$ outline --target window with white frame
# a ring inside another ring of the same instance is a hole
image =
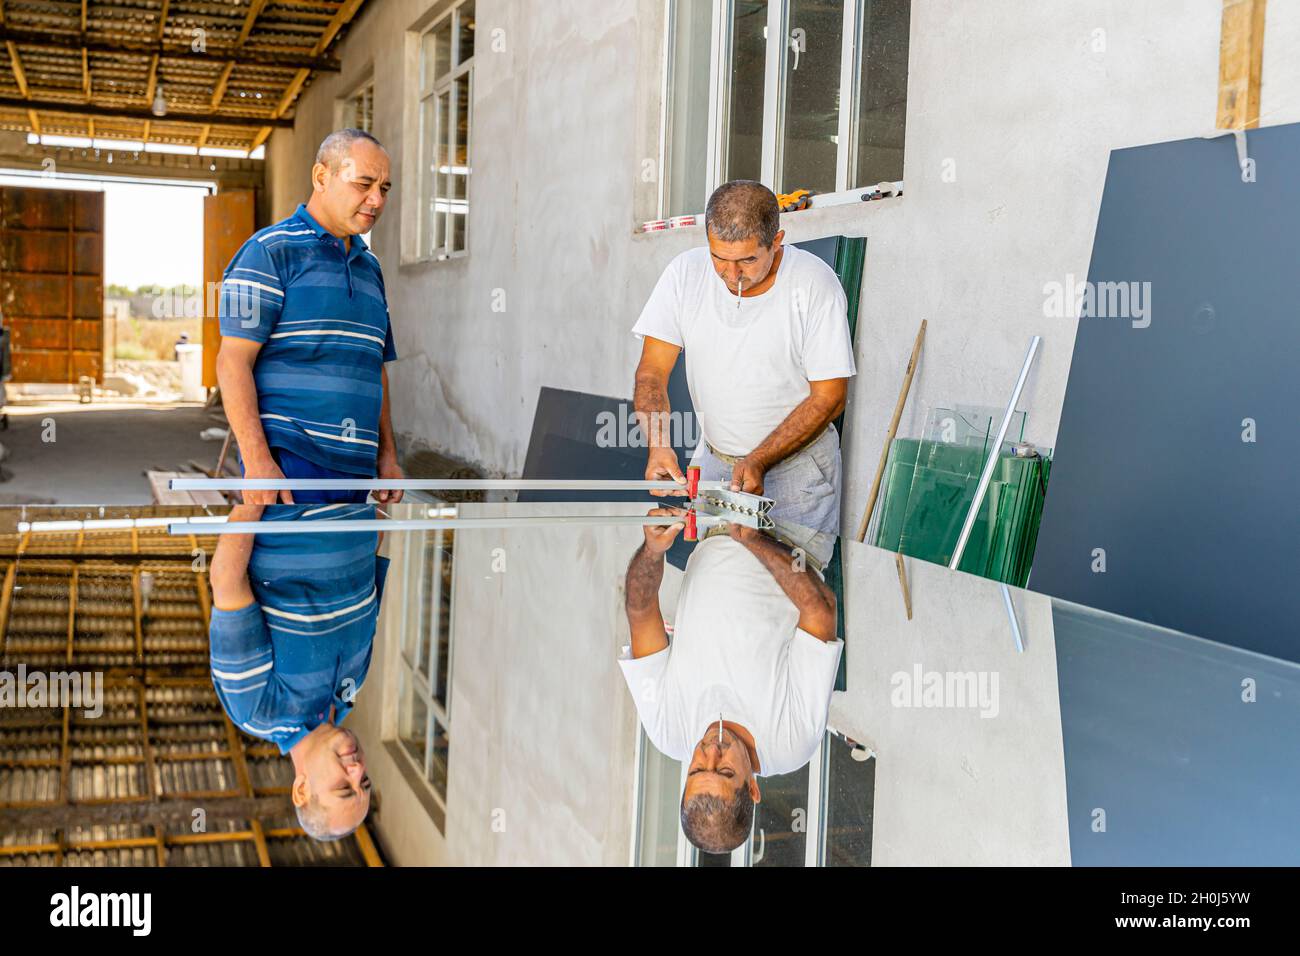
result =
[[[373,134],[374,80],[371,75],[353,90],[350,94],[337,100],[335,129],[351,128],[358,129]],[[372,231],[362,234],[361,238],[372,251],[374,247]]]
[[[354,128],[373,134],[374,84],[373,76],[364,82],[348,96],[340,100],[340,114],[337,126],[341,128]]]
[[[468,188],[470,173],[471,115],[475,29],[475,0],[460,0],[419,35],[419,213],[416,228],[416,259],[440,259],[465,252],[468,214]]]
[[[668,216],[702,212],[709,193],[723,182],[740,178],[760,180],[779,194],[805,188],[819,195],[902,179],[911,0],[665,0],[667,17],[660,215]]]
[[[680,801],[686,778],[686,765],[659,754],[641,729],[638,740],[638,775],[633,863],[640,866],[737,867],[870,866],[874,800],[875,758],[866,748],[829,729],[807,765],[792,773],[759,778],[762,800],[756,805],[750,839],[728,855],[702,854],[687,841],[679,822]]]
[[[399,668],[398,741],[400,749],[416,772],[437,797],[440,806],[445,812],[448,776],[454,532],[446,529],[409,538],[408,560],[415,562],[419,612],[418,620],[405,629]],[[444,507],[438,516],[455,517],[455,508]]]

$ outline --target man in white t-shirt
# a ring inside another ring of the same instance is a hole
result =
[[[706,212],[707,246],[677,255],[661,276],[632,331],[644,341],[636,376],[634,402],[639,423],[649,443],[646,479],[685,481],[670,440],[667,382],[680,352],[685,349],[687,380],[703,438],[693,463],[700,465],[702,481],[731,479],[731,489],[769,496],[775,501],[773,516],[817,531],[837,533],[840,495],[839,440],[831,423],[845,408],[848,380],[856,373],[845,296],[836,273],[815,255],[782,243],[777,200],[771,191],[756,181],[733,181],[720,186],[709,199]]]
[[[704,538],[691,553],[678,598],[671,646],[658,601],[665,554],[683,525],[644,527],[645,541],[629,563],[626,580],[626,607],[632,641],[618,661],[648,738],[663,755],[690,764],[681,804],[681,823],[688,840],[705,852],[726,853],[743,843],[750,833],[754,806],[761,798],[757,777],[789,773],[807,764],[823,736],[843,642],[836,639],[836,601],[832,592],[812,568],[794,557],[790,549],[763,533],[732,523],[725,533]],[[681,509],[657,508],[650,515],[685,514]]]

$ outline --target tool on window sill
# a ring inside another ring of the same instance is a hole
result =
[[[777,196],[779,211],[783,213],[796,211],[809,208],[812,202],[813,193],[806,189],[796,189],[789,193],[784,193]]]

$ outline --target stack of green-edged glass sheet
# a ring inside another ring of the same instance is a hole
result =
[[[948,565],[973,498],[992,437],[968,434],[953,440],[898,438],[893,442],[886,467],[871,540],[880,547],[932,562]],[[1003,446],[961,562],[960,570],[1021,587],[1028,581],[1051,460],[1038,450],[1008,441]]]

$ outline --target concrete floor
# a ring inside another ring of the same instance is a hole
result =
[[[209,410],[198,404],[159,405],[136,402],[98,402],[82,406],[74,400],[26,399],[5,406],[9,424],[8,431],[0,431],[0,441],[9,453],[1,466],[4,480],[0,480],[0,505],[35,504],[152,504],[151,491],[144,472],[151,469],[182,470],[190,458],[211,468],[220,450],[220,443],[200,440],[199,431],[216,424]],[[55,441],[44,441],[48,419],[53,421]]]

